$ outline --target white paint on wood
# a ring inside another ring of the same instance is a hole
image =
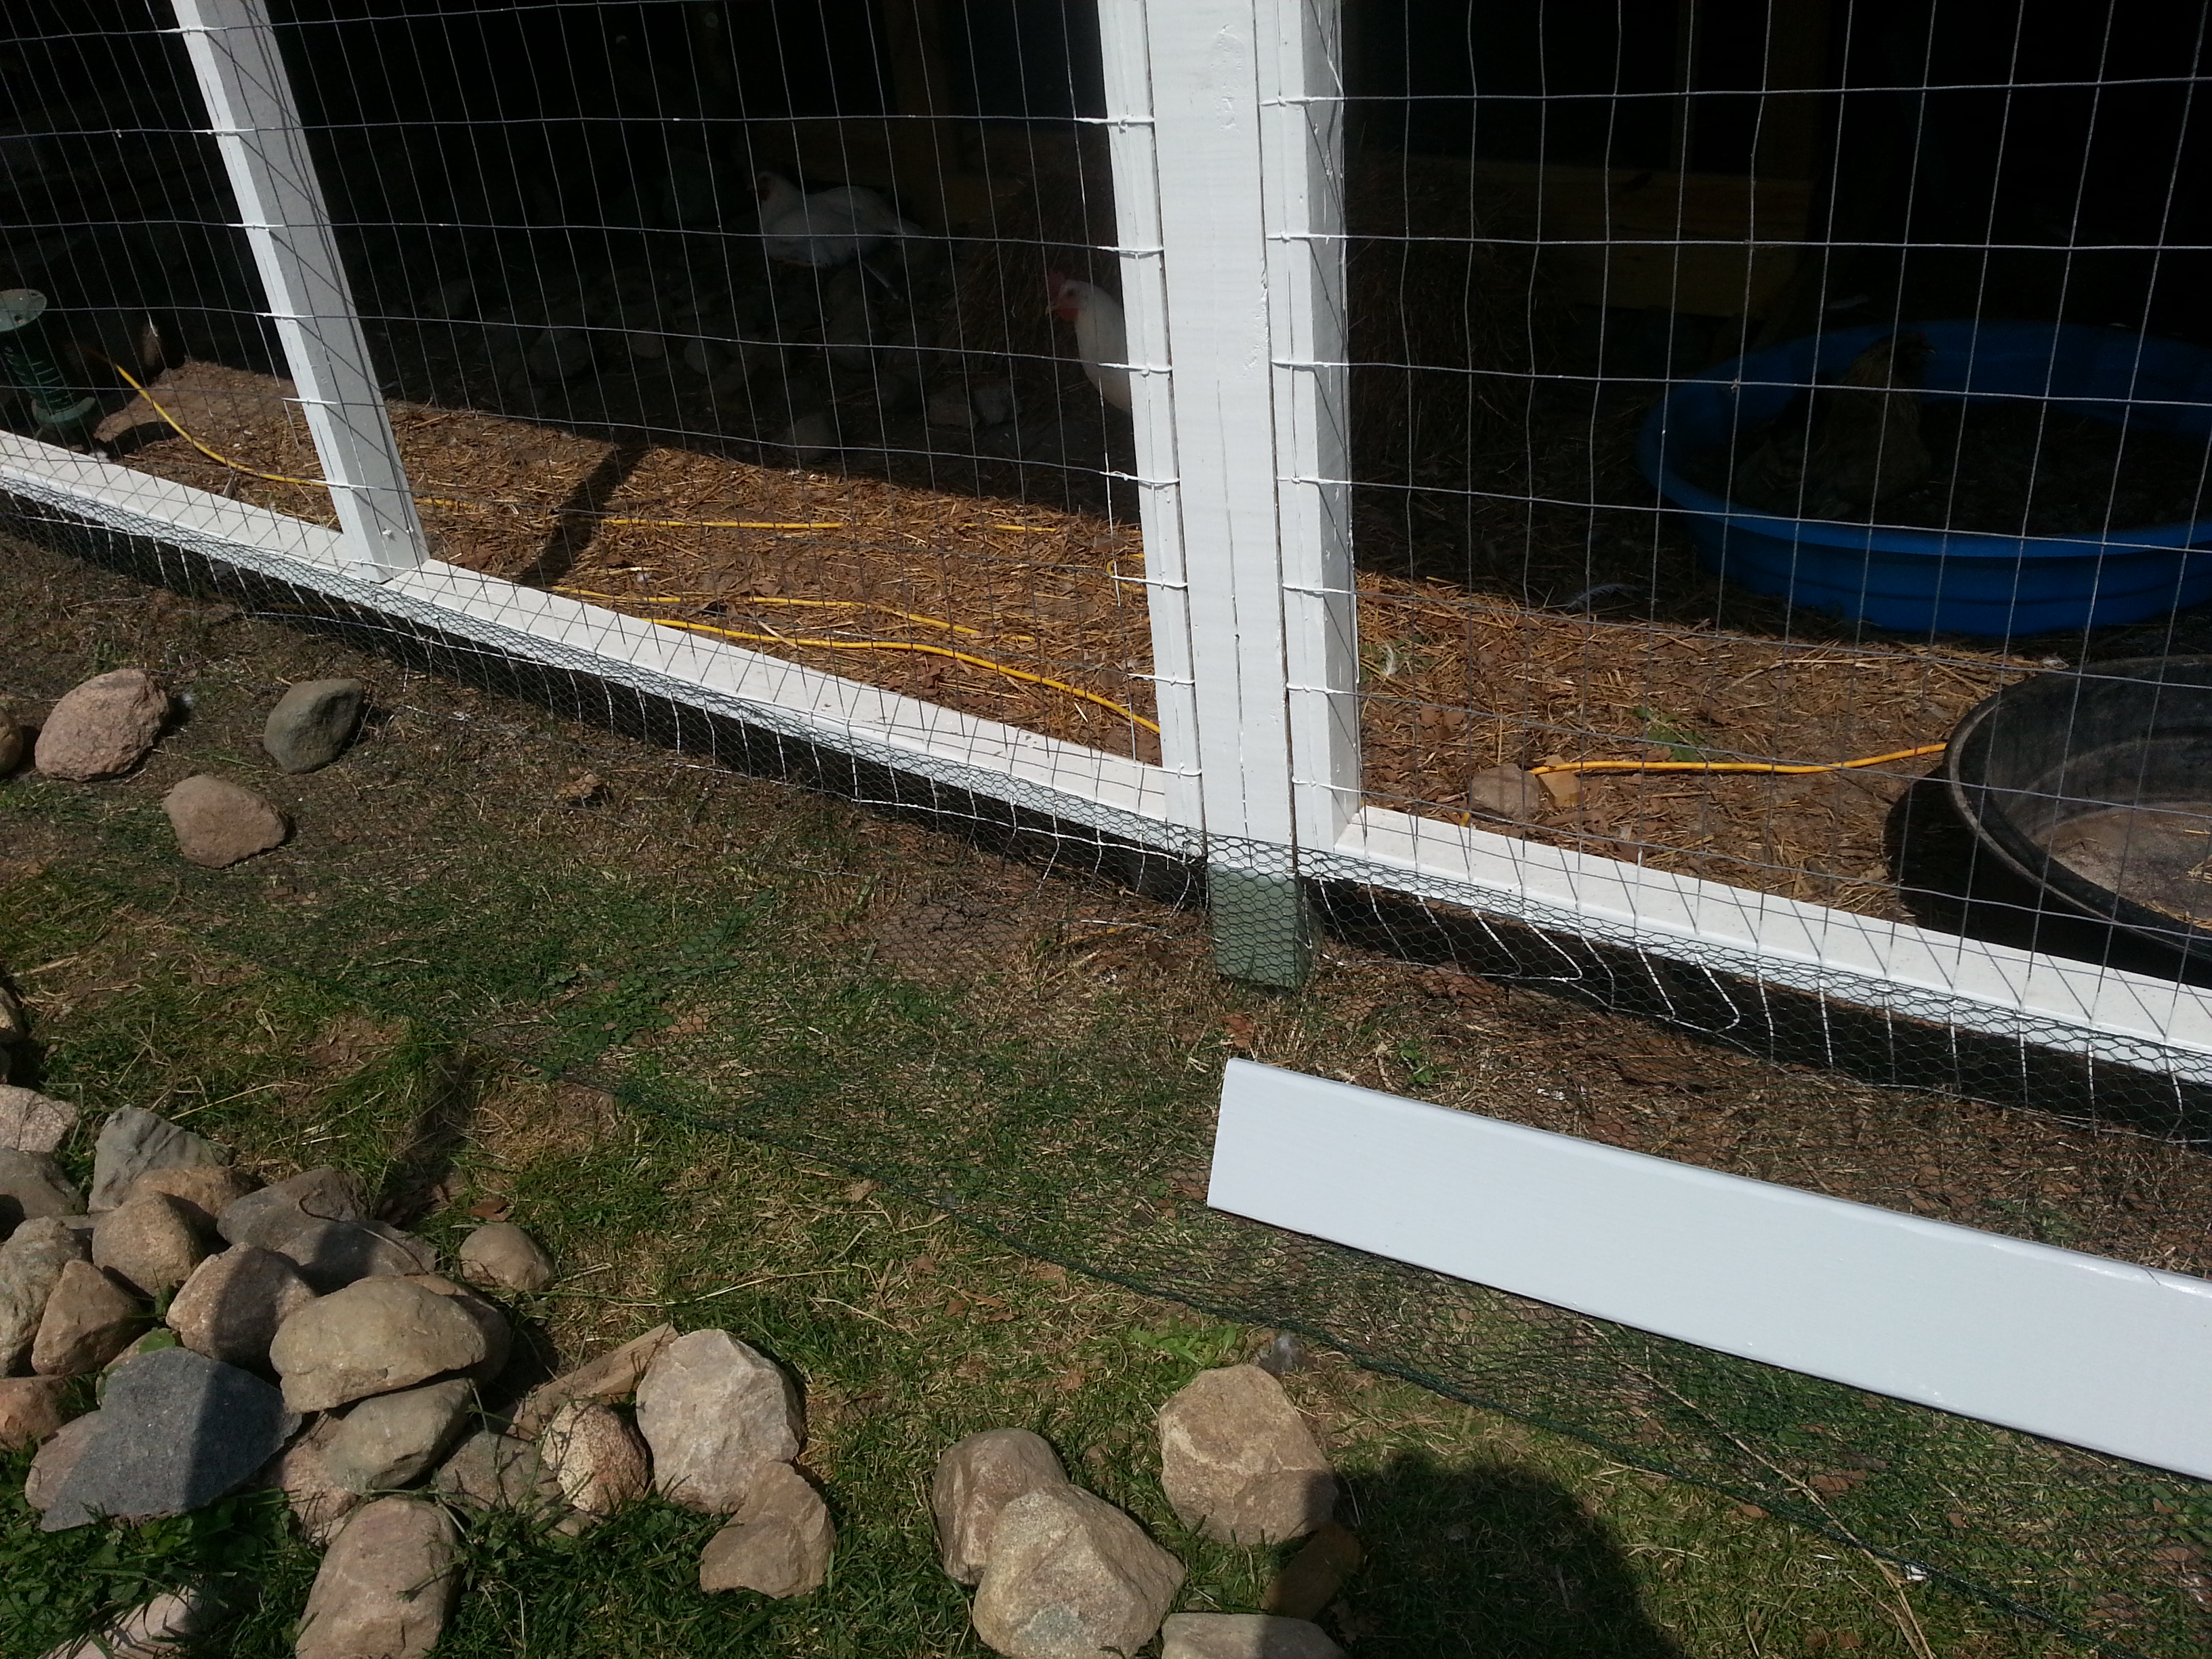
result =
[[[344,536],[348,562],[362,574],[380,580],[425,560],[427,547],[329,223],[328,215],[264,0],[173,0],[176,15],[234,190],[240,216]]]
[[[2212,1478],[2212,1416],[2203,1399],[2212,1369],[2212,1283],[1728,1175],[1249,1062],[1228,1063],[1208,1200],[1224,1211],[1698,1345],[2202,1478]]]

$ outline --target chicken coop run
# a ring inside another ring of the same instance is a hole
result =
[[[2050,1054],[2182,1122],[2212,1077],[2212,1007],[2197,987],[2212,890],[2190,763],[2212,563],[2203,489],[2212,411],[2199,24],[2187,9],[2022,7],[2003,22],[1871,0],[1464,8],[1419,0],[702,0],[459,7],[431,0],[21,0],[14,9],[0,251],[11,396],[0,460],[15,521],[225,580],[653,727],[867,793],[1053,837],[1121,868],[1200,876],[1226,972],[1296,984],[1321,927],[1493,971],[1585,981],[1613,1002],[1739,1035],[1786,1024],[1818,1044],[1874,1043],[1899,1072],[2008,1086]]]

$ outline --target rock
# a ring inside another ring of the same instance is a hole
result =
[[[322,1457],[331,1480],[343,1489],[361,1494],[410,1486],[442,1459],[460,1435],[475,1398],[475,1387],[465,1379],[454,1379],[365,1399],[346,1413],[325,1446]]]
[[[576,327],[562,327],[544,331],[532,345],[525,356],[525,367],[532,379],[556,382],[568,380],[591,368],[594,356],[592,341],[587,331]]]
[[[1337,1496],[1334,1475],[1304,1420],[1274,1376],[1254,1365],[1239,1365],[1204,1371],[1165,1403],[1158,1413],[1163,1491],[1183,1522],[1218,1540],[1251,1545],[1279,1543],[1309,1534],[1329,1519]]]
[[[142,1109],[125,1107],[111,1113],[103,1123],[95,1144],[93,1182],[88,1208],[95,1214],[118,1206],[139,1177],[154,1170],[228,1164],[228,1151]]]
[[[673,1326],[662,1325],[599,1358],[538,1386],[526,1397],[513,1416],[513,1433],[526,1439],[535,1436],[562,1407],[573,1401],[608,1404],[631,1397],[646,1370],[677,1335]]]
[[[963,429],[971,428],[975,423],[975,414],[969,396],[965,387],[957,387],[933,393],[925,401],[925,421],[931,426]]]
[[[0,778],[12,775],[21,764],[29,743],[26,730],[11,717],[0,717]]]
[[[261,1183],[245,1172],[229,1165],[186,1165],[152,1170],[138,1177],[129,1188],[122,1201],[125,1204],[149,1194],[160,1194],[176,1198],[201,1213],[210,1231],[215,1229],[217,1218],[230,1204],[256,1190]]]
[[[0,1237],[5,1237],[25,1219],[83,1213],[82,1195],[50,1154],[0,1150]]]
[[[117,775],[135,768],[154,745],[170,705],[165,690],[142,669],[125,668],[94,677],[64,695],[54,706],[42,726],[35,747],[35,764],[43,774],[63,780],[85,781]]]
[[[283,1492],[302,1534],[317,1547],[327,1547],[344,1518],[362,1501],[361,1496],[339,1486],[331,1473],[325,1455],[330,1443],[342,1427],[343,1419],[322,1414],[263,1469],[255,1484]]]
[[[984,1644],[1012,1659],[1098,1659],[1106,1651],[1133,1655],[1153,1638],[1182,1583],[1182,1565],[1146,1536],[1133,1520],[1101,1498],[1071,1485],[1042,1486],[1010,1502],[1000,1513],[991,1553],[974,1599],[971,1619]]]
[[[969,393],[977,424],[985,428],[995,428],[1012,422],[1017,410],[1013,385],[1010,380],[1001,379],[979,382],[971,386]]]
[[[647,330],[627,331],[623,336],[624,344],[634,358],[645,361],[662,361],[667,356],[667,344],[663,336]]]
[[[1344,1652],[1318,1626],[1304,1620],[1260,1614],[1180,1613],[1167,1618],[1162,1629],[1163,1644],[1161,1659],[1345,1659]]]
[[[63,1402],[68,1385],[66,1379],[45,1377],[0,1378],[0,1452],[14,1451],[40,1443],[59,1431],[68,1419]]]
[[[51,1153],[58,1150],[73,1130],[80,1116],[77,1108],[20,1086],[0,1085],[0,1148],[33,1153]]]
[[[800,1446],[804,1425],[797,1393],[784,1372],[753,1349],[721,1330],[702,1330],[675,1339],[654,1358],[636,1388],[636,1422],[653,1454],[658,1491],[680,1505],[709,1513],[733,1514],[762,1466],[794,1458]]]
[[[267,716],[262,739],[264,749],[283,773],[300,774],[316,770],[337,758],[353,737],[364,706],[367,688],[359,679],[337,678],[302,682],[290,686]]]
[[[1279,1377],[1303,1369],[1307,1362],[1307,1351],[1304,1345],[1294,1333],[1279,1331],[1251,1362],[1261,1369]]]
[[[27,1041],[29,1036],[29,1021],[27,1013],[18,996],[3,983],[0,983],[0,1044],[15,1044]],[[0,767],[0,776],[4,776],[10,768]]]
[[[646,1496],[652,1489],[652,1470],[645,1443],[623,1419],[605,1406],[574,1401],[558,1411],[539,1435],[537,1443],[543,1462],[554,1477],[567,1504],[583,1515],[600,1519]]]
[[[195,775],[181,781],[163,797],[162,806],[172,824],[181,854],[190,862],[209,868],[223,868],[278,846],[289,832],[288,822],[276,808],[257,793],[209,775]]]
[[[367,1278],[427,1273],[436,1267],[435,1250],[423,1241],[377,1221],[308,1221],[294,1229],[270,1248],[291,1260],[314,1290],[325,1293]]]
[[[1000,1512],[1008,1502],[1039,1487],[1067,1482],[1062,1464],[1048,1443],[1031,1431],[1010,1427],[970,1435],[948,1449],[939,1459],[933,1480],[931,1499],[942,1567],[957,1583],[974,1584],[980,1579],[989,1555],[993,1534]]]
[[[50,1650],[44,1659],[157,1659],[179,1652],[193,1638],[212,1629],[222,1616],[220,1597],[207,1586],[194,1586],[181,1591],[163,1594],[110,1620],[92,1634]]]
[[[709,1593],[744,1588],[779,1600],[809,1593],[823,1583],[835,1544],[835,1530],[825,1504],[812,1486],[787,1462],[763,1467],[734,1516],[705,1547],[700,1563],[700,1588]]]
[[[1302,1620],[1313,1620],[1337,1600],[1345,1584],[1362,1563],[1363,1553],[1356,1535],[1340,1523],[1331,1520],[1316,1530],[1269,1583],[1261,1599],[1262,1611]]]
[[[558,1480],[546,1466],[535,1443],[488,1431],[471,1435],[431,1478],[431,1489],[471,1507],[533,1510],[550,1519],[566,1509]]]
[[[117,1274],[147,1297],[159,1297],[181,1287],[209,1253],[212,1228],[204,1212],[178,1198],[161,1193],[147,1193],[100,1217],[92,1234],[93,1264]]]
[[[295,1411],[326,1409],[368,1396],[386,1393],[478,1364],[489,1353],[487,1337],[477,1317],[456,1301],[405,1278],[372,1278],[359,1281],[301,1306],[279,1326],[270,1346],[270,1363],[283,1379],[286,1402]]]
[[[409,1276],[408,1281],[453,1301],[477,1325],[483,1339],[486,1351],[484,1358],[463,1371],[462,1375],[472,1381],[487,1383],[495,1378],[504,1368],[510,1353],[513,1332],[503,1313],[494,1304],[475,1292],[439,1275],[424,1273]]]
[[[179,1346],[143,1355],[110,1376],[98,1414],[99,1426],[56,1493],[41,1524],[47,1532],[73,1527],[100,1516],[141,1519],[186,1513],[242,1486],[265,1465],[297,1429],[299,1419],[285,1408],[276,1389],[257,1376]]]
[[[330,1547],[311,1589],[295,1644],[297,1659],[422,1659],[439,1639],[459,1589],[457,1528],[441,1507],[406,1498],[392,1496],[362,1505],[347,1520]]]
[[[89,1240],[72,1231],[63,1218],[42,1218],[23,1222],[0,1247],[0,1376],[18,1374],[30,1367],[32,1352],[47,1302],[67,1263],[88,1261]]]
[[[530,1292],[546,1289],[556,1278],[550,1259],[525,1230],[508,1223],[494,1222],[472,1231],[462,1243],[458,1255],[461,1276],[471,1282],[512,1291]]]
[[[1539,778],[1518,766],[1503,765],[1476,771],[1470,779],[1467,797],[1470,811],[1486,817],[1518,823],[1531,823],[1540,817],[1550,802]]]
[[[48,1439],[32,1461],[23,1492],[27,1505],[42,1515],[51,1510],[57,1496],[98,1429],[100,1412],[95,1411],[66,1423]]]
[[[30,1357],[33,1370],[42,1376],[69,1376],[99,1370],[127,1347],[144,1329],[148,1320],[140,1300],[112,1275],[85,1261],[65,1263],[46,1303]]]
[[[713,376],[725,365],[721,353],[706,340],[698,337],[687,340],[683,348],[681,356],[685,366],[703,375]]]
[[[840,446],[840,436],[836,419],[827,412],[819,411],[801,416],[793,422],[778,440],[780,445],[795,451],[795,459],[800,465],[820,460],[836,453]]]
[[[363,1221],[368,1218],[368,1205],[357,1178],[348,1173],[327,1167],[312,1170],[238,1199],[218,1214],[218,1227],[225,1240],[233,1244],[250,1244],[276,1249],[289,1234],[313,1221]]]
[[[269,1348],[279,1325],[314,1297],[315,1293],[288,1257],[251,1245],[239,1245],[203,1260],[171,1302],[166,1321],[186,1348],[230,1364],[258,1370],[268,1364]]]

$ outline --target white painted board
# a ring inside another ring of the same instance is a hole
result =
[[[1650,1332],[2202,1478],[2212,1478],[2212,1283],[1724,1174],[1295,1073],[1232,1060],[1225,1073],[1208,1200],[1217,1208]]]

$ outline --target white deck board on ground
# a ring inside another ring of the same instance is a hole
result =
[[[2212,1283],[1754,1181],[1303,1074],[1232,1060],[1225,1073],[1208,1200],[1217,1208],[1644,1330],[2202,1478],[2212,1478],[2212,1415],[2204,1401],[2212,1370]]]

